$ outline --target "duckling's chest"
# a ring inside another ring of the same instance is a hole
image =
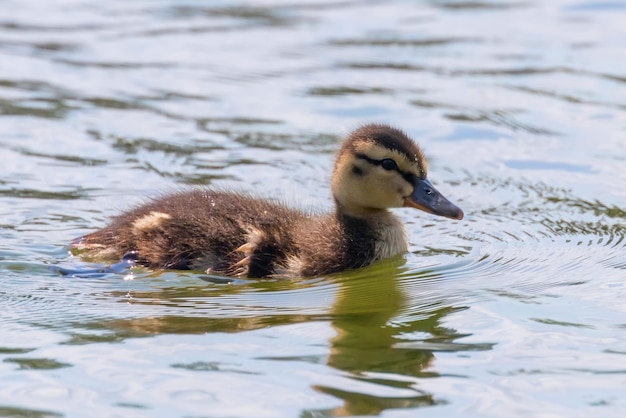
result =
[[[378,238],[375,243],[374,248],[374,259],[379,260],[395,256],[406,252],[408,248],[407,243],[406,233],[403,225],[395,216],[390,214],[390,216],[381,219],[377,224],[373,225],[375,231]]]
[[[306,224],[301,225],[296,231],[311,231],[307,234],[296,234],[295,238],[297,251],[293,253],[285,250],[285,261],[275,273],[280,276],[310,276],[335,272],[351,268],[358,268],[366,266],[373,262],[404,253],[407,249],[406,236],[403,226],[397,218],[389,213],[389,216],[378,216],[374,219],[355,218],[350,216],[330,217],[314,220],[315,224],[311,226]]]
[[[350,238],[352,254],[368,254],[366,264],[403,253],[407,251],[406,233],[402,224],[393,214],[387,212],[383,215],[379,214],[373,219],[362,219],[348,218],[344,219],[347,234]]]

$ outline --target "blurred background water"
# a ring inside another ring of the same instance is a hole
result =
[[[84,0],[0,0],[0,38],[0,416],[248,417],[417,416],[623,416],[626,412],[626,40],[624,1],[398,0],[217,1],[163,0],[89,2]],[[104,225],[107,218],[149,196],[196,185],[228,187],[279,197],[300,207],[330,208],[329,171],[341,137],[363,122],[387,122],[408,131],[426,150],[432,182],[467,213],[459,223],[408,210],[397,211],[407,225],[411,250],[406,256],[355,272],[296,281],[237,280],[227,285],[190,272],[136,272],[89,279],[57,277],[48,265],[81,266],[85,263],[69,256],[65,245],[73,238]]]

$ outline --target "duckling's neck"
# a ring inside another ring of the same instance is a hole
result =
[[[349,219],[357,220],[367,225],[367,227],[375,236],[374,252],[373,256],[375,261],[401,254],[407,252],[407,239],[404,227],[400,220],[393,213],[386,209],[360,208],[357,210],[349,210],[336,201],[336,215],[339,221],[345,225],[345,221]]]
[[[390,213],[387,209],[371,208],[353,205],[350,206],[340,203],[338,199],[335,198],[335,207],[336,213],[338,217],[347,216],[353,218],[362,219],[366,221],[370,219],[375,219],[389,215]]]

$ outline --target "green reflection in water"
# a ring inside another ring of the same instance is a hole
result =
[[[0,99],[0,114],[7,116],[32,116],[41,118],[62,119],[66,117],[71,108],[65,104],[61,99],[37,98],[29,101],[11,101],[3,99]]]
[[[626,218],[626,210],[613,205],[612,207],[597,200],[591,201],[580,199],[575,199],[570,197],[550,196],[546,200],[551,203],[555,203],[578,209],[582,212],[592,213],[596,216],[606,216],[610,218]]]
[[[305,411],[301,416],[338,416],[375,415],[387,409],[426,406],[436,403],[432,396],[414,387],[415,380],[409,377],[424,376],[423,371],[431,362],[434,357],[432,351],[412,348],[398,348],[395,343],[408,341],[400,336],[410,332],[421,332],[436,337],[438,323],[450,309],[442,309],[415,321],[400,323],[391,321],[409,304],[407,296],[398,285],[399,270],[397,264],[394,269],[386,262],[368,269],[358,270],[338,281],[339,287],[331,309],[332,317],[331,323],[337,334],[330,342],[330,353],[327,364],[339,370],[347,372],[348,376],[358,381],[401,390],[399,396],[377,396],[325,385],[317,385],[315,389],[343,400],[342,406],[331,409]]]
[[[63,414],[50,411],[29,409],[6,406],[0,406],[0,417],[21,418],[42,418],[59,417],[63,417]]]
[[[12,188],[8,189],[0,189],[0,197],[11,197],[35,199],[58,200],[73,200],[86,198],[90,190],[88,189],[76,188],[78,189],[60,192],[56,192],[32,189],[18,188]]]
[[[414,408],[444,403],[445,402],[435,402],[430,395],[417,395],[413,397],[383,397],[325,387],[318,387],[317,389],[330,395],[346,400],[346,404],[341,407],[329,409],[304,411],[300,416],[303,418],[324,417],[357,416],[365,416],[376,415],[387,409],[398,408]]]
[[[24,354],[29,352],[35,350],[34,348],[16,348],[4,347],[0,347],[0,354]]]
[[[2,361],[9,363],[13,363],[18,364],[20,369],[26,369],[49,370],[58,369],[62,368],[71,367],[71,364],[63,363],[57,361],[53,359],[43,358],[7,358]]]
[[[107,331],[107,334],[95,336],[78,333],[73,334],[67,344],[84,344],[94,342],[120,342],[128,338],[152,336],[163,334],[198,334],[223,332],[228,333],[253,330],[273,326],[285,325],[294,323],[309,322],[319,320],[319,316],[311,315],[263,315],[251,317],[236,317],[226,318],[182,316],[170,316],[136,318],[112,320],[97,323],[79,324],[83,328],[94,330]]]

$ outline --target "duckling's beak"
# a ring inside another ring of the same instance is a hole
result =
[[[440,192],[436,190],[428,180],[417,178],[414,183],[414,189],[412,194],[404,198],[404,206],[419,209],[429,213],[454,219],[461,220],[464,215],[463,211],[443,196]]]

